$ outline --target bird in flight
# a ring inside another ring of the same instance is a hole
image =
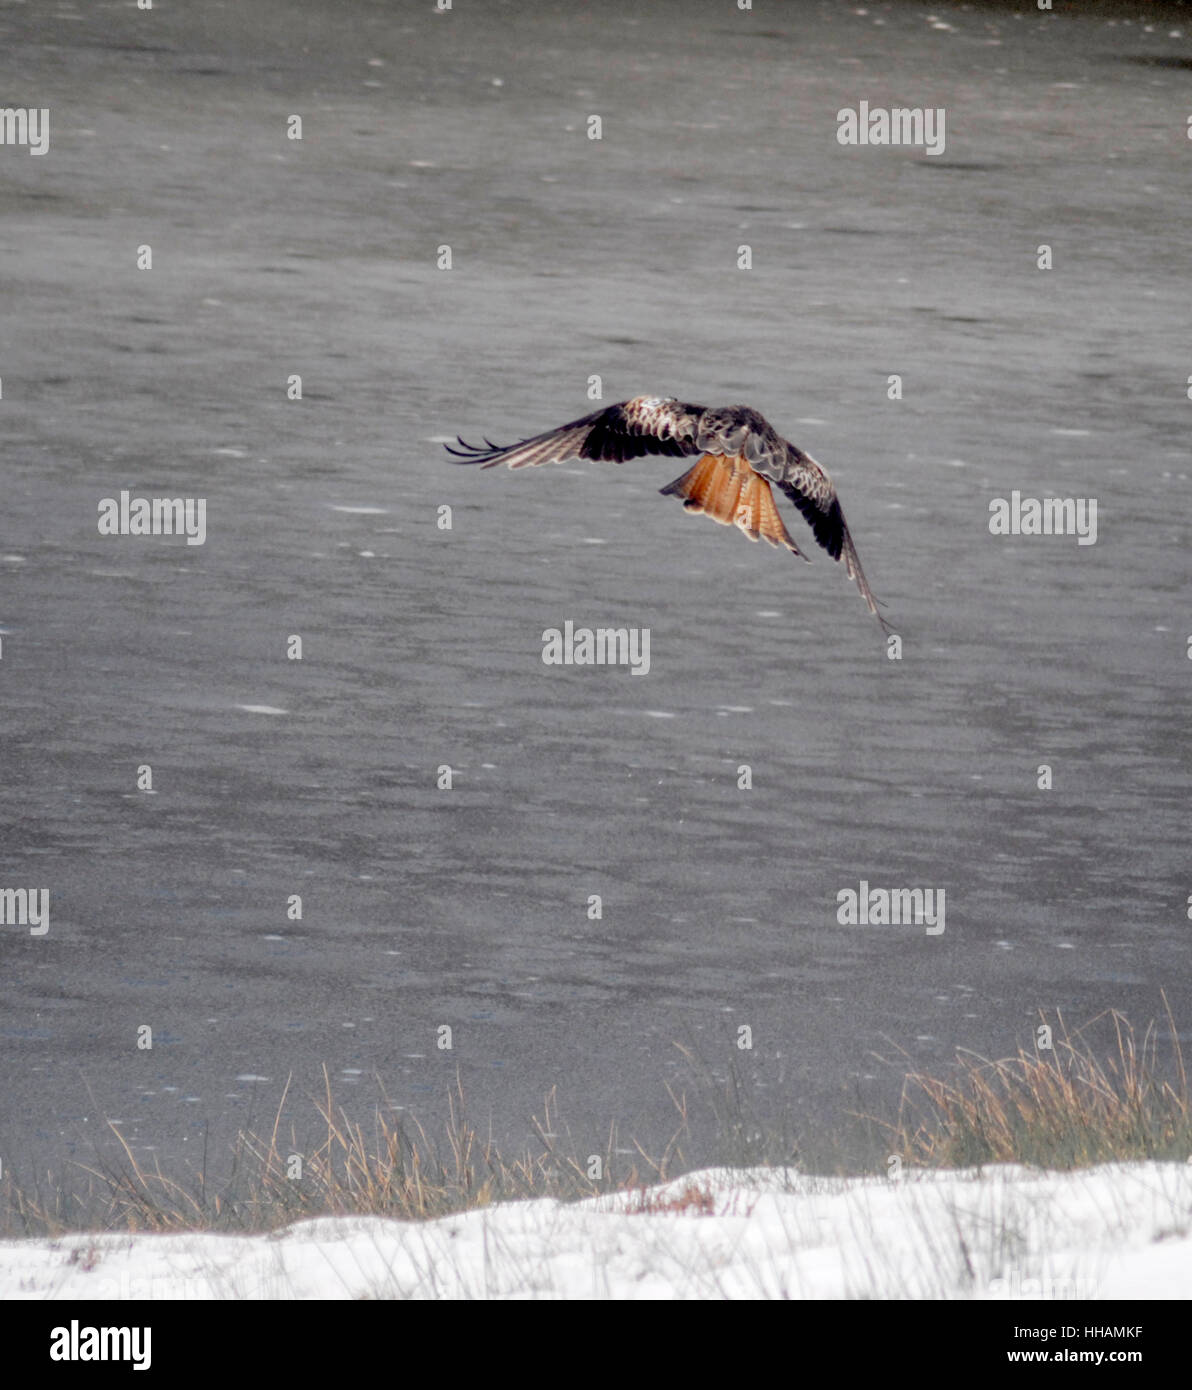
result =
[[[649,454],[697,459],[691,468],[659,491],[682,498],[686,511],[707,515],[720,524],[736,526],[755,543],[760,539],[807,559],[787,530],[771,492],[772,483],[801,511],[819,545],[834,559],[842,560],[868,607],[886,632],[890,631],[864,575],[834,487],[828,475],[814,459],[780,436],[758,411],[744,405],[708,408],[668,398],[641,397],[614,404],[560,427],[506,447],[468,444],[457,436],[460,449],[444,446],[457,462],[493,467],[503,462],[513,469],[577,459],[623,462]]]

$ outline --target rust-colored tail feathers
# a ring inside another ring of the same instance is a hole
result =
[[[743,459],[705,453],[690,470],[660,491],[666,495],[675,495],[683,499],[685,509],[696,514],[705,514],[722,525],[735,525],[755,542],[762,538],[775,547],[783,546],[794,554],[806,559],[787,530],[774,502],[769,482],[755,472]]]

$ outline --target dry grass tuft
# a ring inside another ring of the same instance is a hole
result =
[[[322,1122],[322,1138],[313,1151],[301,1145],[291,1125],[288,1142],[282,1131],[290,1081],[283,1091],[271,1128],[264,1134],[242,1132],[236,1141],[230,1177],[215,1187],[202,1169],[183,1182],[141,1162],[113,1124],[117,1158],[78,1166],[86,1181],[71,1186],[47,1180],[50,1198],[22,1189],[5,1175],[6,1234],[54,1236],[70,1231],[172,1232],[183,1231],[257,1232],[274,1230],[306,1218],[345,1215],[379,1215],[404,1220],[426,1220],[503,1201],[544,1197],[573,1200],[668,1179],[681,1156],[673,1142],[662,1159],[654,1160],[637,1146],[640,1161],[624,1162],[612,1127],[602,1154],[576,1155],[569,1133],[560,1133],[554,1090],[532,1123],[535,1139],[517,1158],[508,1159],[466,1119],[462,1089],[457,1081],[441,1140],[434,1140],[417,1120],[406,1120],[386,1097],[366,1126],[354,1120],[335,1102],[325,1066],[324,1092],[311,1100]]]
[[[675,1213],[707,1216],[714,1215],[716,1210],[716,1197],[707,1186],[689,1182],[678,1193],[658,1194],[643,1187],[637,1192],[635,1203],[628,1209],[631,1214]]]
[[[1041,1025],[1051,1031],[1053,1047],[1040,1048],[1037,1033],[1031,1051],[1020,1048],[1015,1057],[994,1061],[964,1051],[957,1055],[958,1074],[949,1080],[912,1073],[906,1080],[897,1124],[892,1126],[901,1152],[913,1162],[935,1167],[967,1167],[993,1163],[1019,1163],[1061,1170],[1131,1160],[1186,1160],[1192,1152],[1192,1122],[1186,1074],[1174,1020],[1165,996],[1166,1030],[1172,1052],[1163,1077],[1159,1059],[1160,1027],[1152,1020],[1140,1039],[1123,1015],[1110,1009],[1071,1033],[1058,1010],[1054,1028],[1041,1012]]]

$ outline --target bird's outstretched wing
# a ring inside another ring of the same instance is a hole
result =
[[[798,509],[810,525],[817,542],[834,559],[843,560],[849,577],[854,580],[867,606],[887,634],[892,630],[878,611],[878,601],[870,588],[863,571],[832,480],[816,461],[788,442],[786,461],[775,483]]]
[[[488,468],[505,462],[511,468],[532,467],[573,458],[622,462],[649,454],[679,457],[700,453],[696,441],[704,408],[664,398],[639,397],[604,408],[556,429],[503,448],[485,440],[485,446],[470,445],[459,439],[460,449],[444,446],[460,463],[474,463]]]

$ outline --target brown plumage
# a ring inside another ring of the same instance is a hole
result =
[[[710,408],[680,402],[672,398],[637,397],[602,409],[556,429],[506,447],[469,445],[459,438],[460,449],[447,448],[457,461],[491,467],[503,462],[516,469],[574,458],[622,462],[649,454],[697,458],[694,465],[660,492],[682,498],[686,510],[736,527],[755,542],[760,538],[806,559],[785,526],[772,496],[771,483],[777,486],[805,517],[819,545],[834,559],[841,559],[869,608],[886,632],[890,630],[866,581],[831,479],[815,460],[781,437],[756,410],[744,405]]]
[[[775,505],[769,483],[750,468],[743,458],[729,458],[705,453],[694,467],[660,492],[682,497],[686,510],[695,514],[705,514],[721,524],[738,526],[753,542],[763,538],[773,546],[784,546],[796,555],[803,555],[787,530]]]

